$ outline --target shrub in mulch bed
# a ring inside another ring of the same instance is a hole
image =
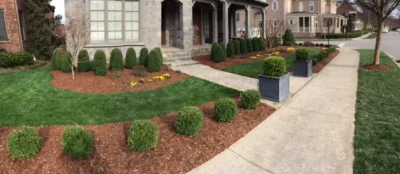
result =
[[[316,63],[317,64],[313,66],[313,73],[319,73],[328,63],[329,65],[329,62],[335,58],[340,52],[341,51],[337,50],[336,51],[328,55],[329,56],[325,58],[321,61]]]
[[[178,113],[177,118],[175,122],[175,128],[177,132],[183,135],[193,136],[198,134],[202,131],[204,118],[202,111],[198,108],[193,106],[190,107],[185,107],[179,110]]]
[[[143,48],[140,50],[139,61],[138,65],[146,66],[147,64],[147,62],[149,51],[147,48]]]
[[[232,122],[236,116],[238,112],[238,108],[237,105],[233,99],[227,98],[223,98],[219,100],[218,100],[215,105],[214,108],[214,118],[219,122]]]
[[[94,134],[94,150],[92,154],[89,158],[80,161],[74,160],[66,156],[60,147],[61,141],[61,136],[65,127],[61,126],[42,127],[38,129],[43,139],[43,145],[41,151],[36,157],[22,162],[15,160],[11,160],[9,153],[0,153],[0,159],[4,159],[0,164],[1,171],[5,173],[23,173],[29,171],[29,173],[146,173],[153,174],[162,172],[165,173],[186,173],[216,156],[242,137],[271,115],[276,110],[266,105],[262,104],[255,110],[251,110],[239,109],[238,115],[232,122],[227,124],[216,122],[213,118],[213,113],[214,103],[209,103],[199,106],[205,116],[204,125],[201,134],[194,136],[183,136],[175,132],[174,127],[174,123],[176,119],[176,113],[172,113],[165,116],[149,120],[159,128],[159,137],[157,148],[153,150],[143,153],[132,151],[127,147],[127,141],[129,129],[131,122],[115,124],[109,124],[93,126],[85,126],[86,129]],[[14,128],[3,128],[0,128],[0,147],[6,147],[6,142],[7,136]]]
[[[364,69],[368,71],[392,71],[393,69],[392,67],[384,65],[378,64],[380,65],[366,65],[362,67]]]
[[[36,155],[40,150],[42,146],[42,140],[36,128],[32,127],[22,127],[21,129],[12,131],[8,137],[7,144],[7,148],[8,152],[10,152],[13,158],[23,160],[30,158]]]
[[[132,67],[136,66],[137,62],[136,52],[133,48],[129,48],[126,52],[125,63],[125,68],[134,68]]]
[[[78,55],[78,68],[79,72],[88,72],[90,69],[90,60],[89,55],[87,50],[81,50]]]
[[[260,102],[261,96],[260,92],[255,90],[248,90],[244,92],[243,92],[240,97],[240,107],[244,108],[245,109],[257,109],[258,106]]]
[[[90,132],[79,126],[70,126],[72,127],[67,127],[63,133],[62,138],[62,148],[65,153],[69,156],[76,159],[80,160],[84,159],[88,157],[92,154],[93,150],[93,146],[94,141],[93,136]]]
[[[18,72],[27,70],[31,70],[41,68],[49,64],[50,64],[50,62],[41,60],[36,60],[34,64],[30,65],[26,65],[13,67],[7,68],[1,68],[0,66],[0,74],[5,73],[14,72]]]
[[[143,152],[156,148],[159,136],[158,133],[158,128],[151,122],[147,120],[138,120],[133,122],[130,128],[129,132],[128,141],[128,145],[129,149],[134,150],[139,152]]]
[[[235,55],[240,55],[240,42],[238,40],[234,40],[236,41],[233,41],[235,53]]]
[[[227,47],[227,57],[231,57],[235,55],[235,50],[233,42],[228,42]]]

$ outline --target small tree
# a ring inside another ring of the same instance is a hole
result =
[[[384,22],[396,8],[399,8],[400,4],[400,0],[355,0],[357,4],[369,10],[374,14],[375,14],[377,21],[377,34],[375,47],[374,64],[379,66],[380,62],[380,48],[381,50],[380,44],[381,46],[382,30],[383,24]]]
[[[279,20],[269,20],[268,22],[267,20],[267,25],[268,25],[266,30],[266,34],[267,38],[266,39],[266,43],[265,43],[267,46],[264,45],[264,47],[268,47],[268,49],[271,49],[276,41],[276,39],[279,39],[279,37],[278,37],[280,33],[282,28],[284,25],[283,21]]]
[[[293,34],[291,29],[286,29],[285,34],[283,36],[283,45],[288,46],[293,46],[296,42]]]

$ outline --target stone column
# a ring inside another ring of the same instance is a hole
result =
[[[250,20],[251,10],[251,6],[246,6],[245,9],[246,13],[245,17],[246,16],[245,24],[246,32],[246,38],[250,38],[250,32],[251,34],[250,27]]]
[[[203,8],[203,4],[201,4],[200,11],[201,11],[200,15],[202,16],[200,16],[201,22],[200,28],[201,38],[201,45],[204,45],[205,44],[205,40],[204,27],[204,17]]]
[[[260,30],[260,35],[264,38],[266,38],[266,32],[265,34],[266,30],[266,20],[265,22],[266,18],[267,13],[266,15],[266,9],[262,9],[262,28]]]
[[[229,7],[231,3],[227,2],[223,2],[222,7],[223,13],[222,11],[223,21],[223,41],[226,45],[229,41],[229,25],[228,23]]]
[[[218,43],[218,11],[217,4],[212,4],[213,8],[213,43]]]

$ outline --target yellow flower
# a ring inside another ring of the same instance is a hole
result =
[[[137,86],[138,84],[138,82],[136,81],[132,82],[134,81],[131,81],[130,86],[133,87]]]
[[[146,80],[149,82],[150,82],[154,81],[151,79]]]

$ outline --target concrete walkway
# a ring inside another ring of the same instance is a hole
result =
[[[302,89],[277,111],[245,136],[227,149],[209,161],[190,172],[192,174],[202,173],[241,174],[273,173],[278,174],[353,174],[353,144],[356,96],[358,75],[359,52],[346,48],[340,48],[341,53]]]

